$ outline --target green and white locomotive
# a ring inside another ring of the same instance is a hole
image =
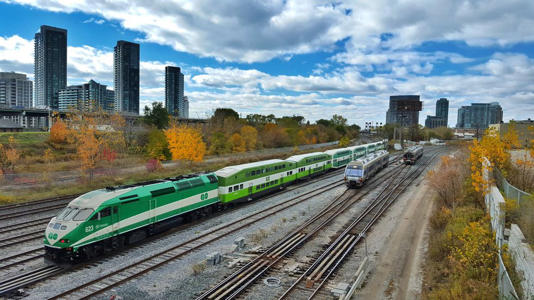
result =
[[[178,217],[185,217],[192,213],[198,214],[219,202],[217,177],[213,174],[196,174],[146,182],[137,184],[106,188],[89,192],[80,196],[73,200],[55,217],[51,219],[45,231],[44,243],[45,247],[45,258],[54,261],[69,262],[96,257],[107,251],[120,248],[125,244],[135,243],[149,235],[164,230],[176,223]]]

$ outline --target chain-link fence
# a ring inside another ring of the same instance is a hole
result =
[[[494,176],[497,185],[507,199],[512,199],[517,201],[520,206],[521,202],[527,199],[532,198],[532,195],[521,190],[517,188],[512,185],[507,181],[499,170],[495,168],[494,171]]]

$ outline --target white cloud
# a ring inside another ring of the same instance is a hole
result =
[[[85,21],[100,23],[104,19],[118,21],[124,28],[144,33],[144,40],[170,46],[177,50],[204,56],[214,57],[219,60],[250,62],[265,61],[277,57],[290,60],[294,54],[334,49],[336,42],[350,37],[350,46],[367,56],[378,44],[390,49],[406,49],[426,41],[464,41],[470,46],[505,45],[534,40],[534,1],[522,0],[499,1],[495,0],[468,0],[432,1],[409,0],[401,1],[379,0],[370,1],[362,0],[334,3],[319,0],[223,1],[212,0],[190,1],[184,0],[124,1],[88,0],[70,1],[48,0],[0,0],[9,3],[19,3],[51,11],[71,12],[79,11],[97,16]],[[376,54],[366,62],[378,63],[386,59],[385,55]],[[380,36],[385,33],[392,34],[388,40],[381,41]],[[463,58],[451,57],[453,63],[460,63]]]

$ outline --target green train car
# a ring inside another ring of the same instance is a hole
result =
[[[222,203],[248,201],[277,189],[281,189],[295,180],[297,171],[294,163],[289,161],[277,159],[262,161],[226,167],[215,172],[218,178],[219,186],[219,198]]]
[[[297,168],[296,179],[301,179],[319,175],[327,171],[332,167],[331,161],[331,156],[325,153],[321,152],[310,153],[291,156],[285,160],[294,163]]]
[[[367,155],[367,149],[366,145],[360,145],[356,146],[352,146],[347,148],[347,149],[351,150],[353,154],[352,157],[351,161],[356,160]]]
[[[105,188],[89,192],[80,196],[73,200],[55,217],[51,219],[45,231],[44,243],[45,249],[45,259],[53,261],[73,262],[79,259],[88,259],[99,256],[106,251],[120,248],[125,244],[135,243],[149,235],[168,228],[189,214],[200,214],[205,210],[207,214],[212,205],[219,203],[217,190],[218,184],[217,177],[213,174],[196,174],[129,185]]]
[[[331,156],[332,158],[332,168],[339,168],[343,167],[349,163],[352,159],[353,154],[351,150],[347,148],[341,148],[339,149],[328,150],[324,152],[324,153]]]

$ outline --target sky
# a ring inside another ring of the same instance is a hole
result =
[[[427,115],[435,115],[435,101],[442,97],[450,99],[448,126],[456,126],[458,107],[472,103],[499,102],[503,108],[505,121],[534,118],[534,0],[435,0],[354,0],[350,1],[280,0],[197,0],[193,1],[169,0],[90,0],[0,0],[0,70],[26,73],[33,79],[33,39],[42,24],[68,29],[68,84],[79,84],[92,79],[113,88],[113,48],[118,40],[134,41],[141,44],[141,108],[155,101],[164,102],[164,69],[166,65],[180,66],[185,76],[185,93],[190,99],[190,118],[206,118],[218,107],[234,108],[242,117],[254,113],[282,116],[301,115],[311,122],[340,113],[351,122],[363,126],[367,121],[384,122],[390,95],[416,94],[421,96],[423,107],[419,120],[422,125]]]

